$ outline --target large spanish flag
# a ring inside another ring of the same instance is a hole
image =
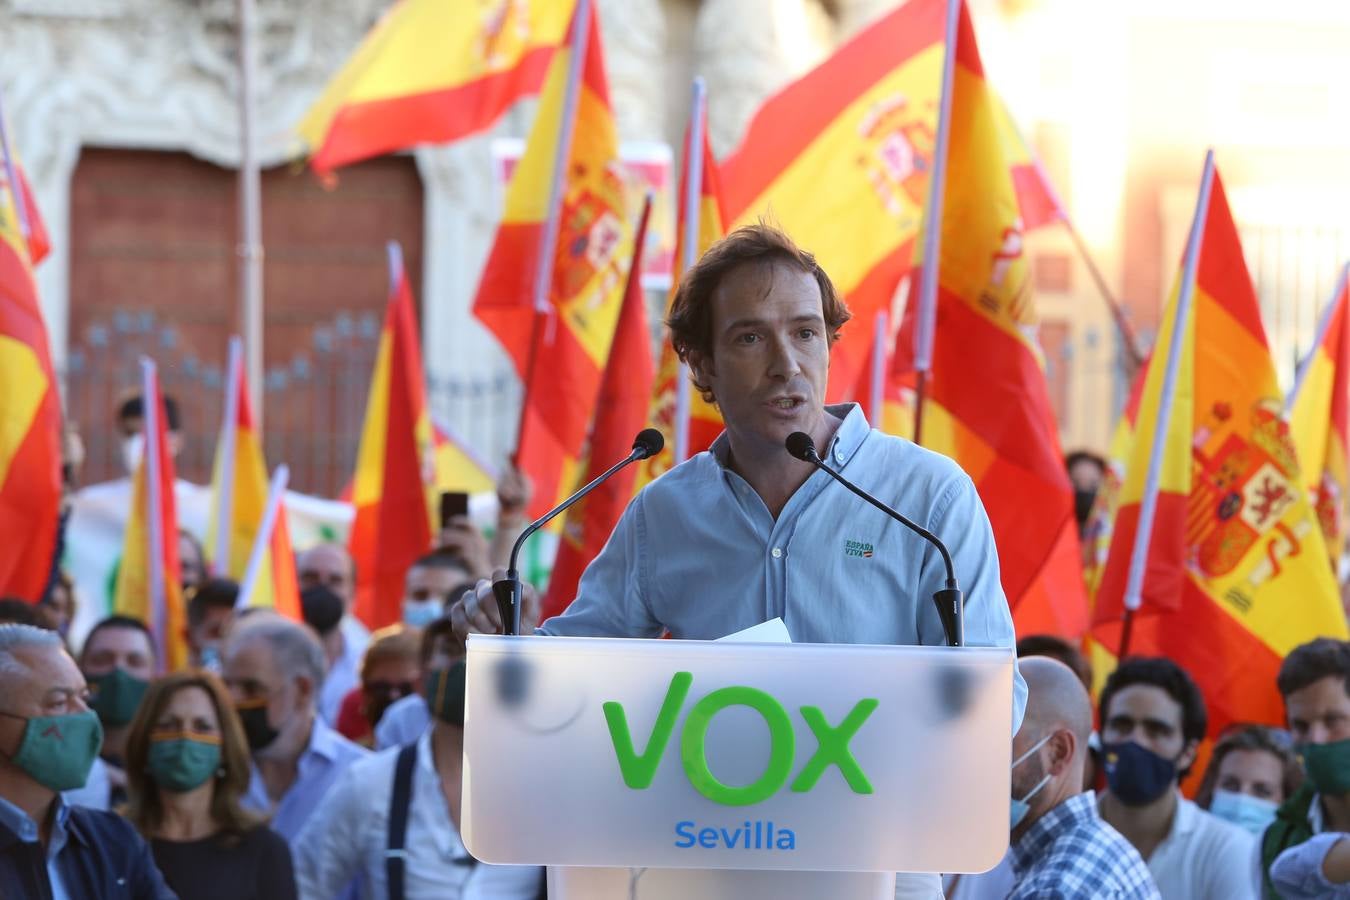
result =
[[[635,435],[645,426],[654,373],[644,294],[641,284],[642,252],[651,205],[650,199],[645,205],[635,236],[624,301],[595,405],[596,412],[579,475],[569,489],[578,490],[630,453]],[[567,510],[552,571],[542,606],[541,621],[561,612],[574,600],[581,574],[604,546],[632,496],[638,472],[629,465]]]
[[[592,411],[624,295],[624,265],[631,248],[631,225],[627,223],[624,184],[602,50],[598,16],[590,13],[591,3],[582,0],[571,41],[554,56],[537,115],[524,152],[508,186],[503,216],[474,301],[474,314],[498,337],[526,386],[515,462],[535,484],[529,514],[536,517],[555,505],[576,478]],[[535,289],[545,245],[555,158],[570,130],[563,165],[555,249],[547,263],[547,296],[536,306]],[[577,60],[574,120],[563,121],[573,60]]]
[[[945,0],[911,0],[854,36],[822,64],[766,101],[751,121],[742,144],[722,165],[721,175],[728,231],[766,217],[783,228],[800,246],[814,253],[855,316],[831,351],[830,400],[847,399],[853,394],[870,350],[872,321],[877,311],[887,309],[901,275],[909,269],[926,197],[935,138],[943,59]]]
[[[633,482],[636,491],[678,463],[675,456],[678,433],[683,429],[685,458],[707,449],[722,431],[722,420],[717,407],[691,388],[687,371],[676,354],[667,329],[663,329],[659,366],[653,384],[647,421],[662,432],[665,442],[662,452],[637,464],[639,477]],[[700,258],[714,242],[724,236],[726,217],[721,194],[720,179],[708,135],[705,104],[700,102],[692,114],[698,118],[686,130],[680,179],[673,278],[667,305],[669,311],[683,274],[689,235],[694,235],[694,260]],[[696,198],[690,188],[691,172],[697,172]],[[701,136],[699,149],[691,148],[695,133]],[[690,200],[695,202],[694,222],[690,220]]]
[[[1291,395],[1289,415],[1291,434],[1304,478],[1303,484],[1320,524],[1334,573],[1346,545],[1346,506],[1350,481],[1347,471],[1347,452],[1350,447],[1350,285],[1350,263],[1343,270],[1331,303],[1325,311],[1314,347],[1300,366],[1295,388]]]
[[[1169,656],[1193,674],[1207,698],[1213,735],[1233,721],[1279,723],[1284,709],[1274,681],[1282,658],[1297,645],[1318,636],[1347,637],[1346,625],[1320,530],[1303,485],[1255,295],[1242,254],[1238,234],[1211,154],[1207,159],[1183,269],[1164,316],[1140,400],[1110,551],[1094,608],[1094,636],[1111,651],[1120,647],[1125,609],[1136,605],[1128,653]]]
[[[42,597],[51,574],[56,547],[61,491],[61,410],[46,331],[30,261],[34,226],[41,222],[26,196],[21,175],[5,153],[6,142],[0,142],[0,277],[0,535],[0,594],[20,597],[35,603]],[[28,223],[28,238],[24,235],[23,220]]]
[[[486,129],[517,99],[537,93],[572,13],[575,0],[403,0],[387,11],[296,127],[317,172],[324,174],[339,166],[422,143],[449,142]]]
[[[433,521],[430,482],[433,454],[433,434],[427,410],[412,294],[396,245],[390,245],[391,284],[385,322],[380,339],[368,398],[353,484],[352,501],[356,511],[348,543],[357,574],[354,614],[373,630],[400,621],[406,569],[431,548]]]
[[[236,337],[230,339],[223,420],[216,450],[211,488],[210,512],[204,551],[209,569],[214,575],[242,582],[263,521],[268,494],[268,481],[260,437],[252,414],[241,340]],[[255,586],[249,597],[250,605],[269,607],[290,618],[300,620],[299,591],[293,554],[283,511],[271,532]]]
[[[1074,638],[1087,631],[1088,614],[1071,486],[1065,468],[1035,329],[1037,323],[1019,203],[1003,142],[1001,105],[986,80],[968,11],[963,4],[959,18],[951,99],[947,181],[942,212],[938,292],[931,367],[923,411],[922,444],[954,458],[973,479],[990,518],[998,548],[1002,583],[1019,633],[1051,633]],[[911,304],[896,344],[894,370],[901,375],[913,373],[918,304]]]
[[[155,364],[150,359],[142,359],[142,379],[144,451],[133,477],[132,502],[113,598],[113,612],[138,619],[147,625],[155,641],[157,658],[164,671],[176,671],[187,663],[186,625],[178,550],[178,526],[174,488],[175,478],[173,459],[169,452],[164,407]]]

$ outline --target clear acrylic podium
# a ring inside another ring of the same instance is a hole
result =
[[[468,645],[462,832],[467,849],[484,863],[549,865],[550,897],[651,899],[773,897],[890,898],[896,872],[982,872],[997,864],[1008,847],[1009,773],[1014,659],[1009,649],[472,636]]]

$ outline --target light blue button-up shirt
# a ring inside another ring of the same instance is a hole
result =
[[[947,586],[941,555],[929,543],[820,472],[813,473],[774,518],[755,490],[727,466],[729,443],[724,433],[711,447],[652,482],[632,500],[607,543],[580,579],[577,597],[564,613],[543,623],[539,631],[552,635],[656,637],[666,630],[679,639],[716,639],[775,617],[782,617],[794,642],[945,645],[945,636],[932,595]],[[968,646],[1015,646],[1015,633],[1000,578],[991,526],[971,480],[951,459],[870,428],[857,404],[828,407],[842,422],[827,449],[828,463],[852,482],[939,537],[947,545],[965,601],[965,638]],[[1014,681],[1014,731],[1020,727],[1028,688],[1018,672]]]
[[[55,800],[56,806],[50,837],[46,847],[46,867],[53,900],[69,900],[70,896],[66,889],[57,861],[59,855],[65,847],[68,839],[67,827],[69,808],[59,795]],[[38,843],[40,839],[39,827],[29,815],[13,803],[0,797],[0,824],[15,834],[23,843]]]
[[[307,748],[298,759],[296,779],[274,808],[256,765],[251,763],[251,778],[247,794],[242,799],[242,806],[271,816],[270,827],[290,843],[296,839],[308,818],[348,765],[368,755],[369,751],[348,740],[329,727],[316,714]]]

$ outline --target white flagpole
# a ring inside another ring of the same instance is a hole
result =
[[[264,515],[255,539],[250,555],[247,568],[237,596],[236,609],[241,611],[249,606],[260,576],[264,557],[270,546],[278,515],[284,514],[281,508],[289,476],[288,467],[284,464],[277,467],[272,477]]]
[[[681,273],[687,272],[697,262],[700,227],[700,204],[702,192],[704,128],[707,93],[705,80],[700,76],[693,79],[689,132],[689,143],[685,165],[687,173],[685,195],[682,199],[685,217],[682,244]],[[673,442],[673,463],[677,465],[689,457],[689,421],[691,406],[691,387],[686,363],[679,362],[676,384],[676,401]]]
[[[239,54],[239,114],[241,153],[238,179],[240,214],[238,253],[240,259],[241,323],[247,351],[246,369],[248,373],[255,427],[261,427],[264,420],[263,397],[263,249],[261,218],[261,173],[254,140],[256,103],[255,90],[257,64],[255,0],[238,0]]]
[[[1214,174],[1214,156],[1212,148],[1206,155],[1196,210],[1183,261],[1183,268],[1167,355],[1158,413],[1124,596],[1127,621],[1142,604],[1142,589],[1156,507],[1160,476],[1169,428],[1180,361],[1187,332],[1201,247],[1203,241]],[[1128,648],[1128,623],[1122,639],[1122,657]]]
[[[165,541],[169,536],[162,534],[161,461],[158,442],[159,422],[162,411],[156,366],[152,359],[142,356],[143,463],[146,491],[146,509],[147,561],[149,584],[149,625],[156,645],[157,657],[163,666],[167,662],[168,641],[165,633],[167,620],[165,573]]]
[[[215,544],[213,550],[216,574],[230,576],[230,550],[233,534],[233,511],[235,466],[237,461],[238,415],[240,396],[240,379],[243,363],[243,348],[241,338],[233,335],[229,340],[224,410],[219,442],[218,461],[220,468],[219,493],[216,499]]]
[[[1296,372],[1295,383],[1286,400],[1286,414],[1291,410],[1305,380],[1308,369],[1323,342],[1332,317],[1335,311],[1337,302],[1344,291],[1350,278],[1350,262],[1347,262],[1342,270],[1328,304],[1322,312],[1312,345],[1299,364]]]

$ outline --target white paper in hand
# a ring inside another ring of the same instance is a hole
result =
[[[772,619],[738,632],[717,639],[718,641],[731,642],[764,643],[791,643],[791,637],[781,617],[776,617]]]

